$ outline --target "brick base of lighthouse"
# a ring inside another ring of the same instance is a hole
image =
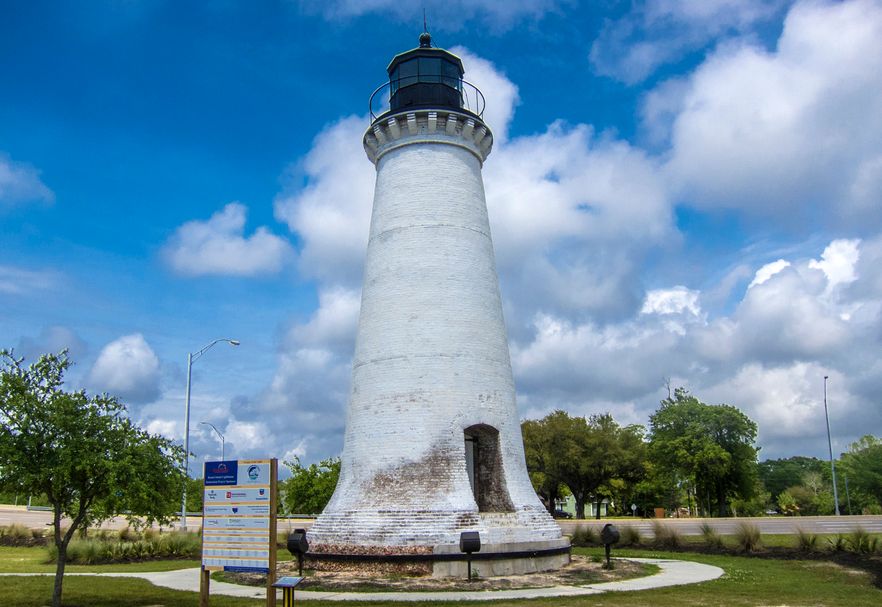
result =
[[[482,545],[481,551],[468,556],[458,551],[458,546],[440,545],[433,547],[378,547],[363,546],[354,551],[349,547],[338,547],[349,552],[315,552],[312,547],[304,562],[305,567],[318,571],[348,571],[381,574],[430,575],[434,577],[465,577],[468,572],[468,560],[472,561],[472,574],[482,577],[520,575],[559,569],[570,562],[570,543],[565,537],[556,540]],[[318,549],[331,549],[333,546],[322,546]]]

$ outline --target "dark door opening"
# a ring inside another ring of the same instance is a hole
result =
[[[502,464],[498,430],[486,424],[477,424],[464,429],[465,451],[465,458],[468,477],[479,512],[513,512],[514,508],[507,491]]]

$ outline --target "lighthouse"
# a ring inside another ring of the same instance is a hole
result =
[[[535,494],[527,472],[481,170],[492,148],[493,135],[482,119],[484,101],[480,91],[465,80],[462,59],[433,45],[429,33],[421,34],[419,47],[395,56],[387,68],[389,79],[371,98],[371,123],[363,137],[364,150],[377,171],[339,483],[328,505],[309,530],[310,556],[317,560],[406,559],[409,555],[431,565],[436,575],[457,573],[462,531],[479,533],[482,549],[473,556],[483,574],[525,572],[559,567],[569,561],[569,543]]]

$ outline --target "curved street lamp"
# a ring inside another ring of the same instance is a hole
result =
[[[225,459],[225,442],[224,435],[219,431],[215,425],[209,422],[205,421],[200,421],[200,424],[202,424],[210,426],[218,436],[220,438],[222,445],[222,455],[221,460],[224,461]]]
[[[186,516],[187,481],[189,477],[189,432],[192,364],[207,351],[219,342],[226,342],[233,346],[239,346],[240,342],[234,339],[222,338],[213,341],[195,353],[188,353],[186,398],[185,405],[185,431],[184,458],[182,467],[185,474],[184,485],[182,496],[181,521],[180,527],[185,530],[187,527]]]

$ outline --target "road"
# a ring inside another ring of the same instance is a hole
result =
[[[706,522],[720,534],[732,534],[741,522],[748,522],[755,525],[765,534],[793,534],[799,529],[813,533],[847,533],[858,527],[873,533],[882,533],[882,516],[878,515],[871,516],[769,517],[743,518],[717,518],[663,519],[662,523],[674,527],[683,535],[701,535],[701,525]],[[25,507],[7,506],[0,505],[0,527],[16,523],[22,524],[30,528],[44,528],[51,523],[51,513],[44,511],[28,511]],[[653,519],[635,519],[617,518],[609,519],[576,521],[564,520],[558,521],[564,533],[571,534],[578,525],[587,525],[600,528],[609,521],[620,527],[631,525],[637,527],[643,536],[652,538]],[[312,524],[310,519],[288,519],[279,521],[280,532],[300,527],[307,528]],[[120,529],[125,527],[129,524],[124,517],[105,522],[103,528]],[[201,524],[200,517],[188,517],[188,526],[196,530]]]

